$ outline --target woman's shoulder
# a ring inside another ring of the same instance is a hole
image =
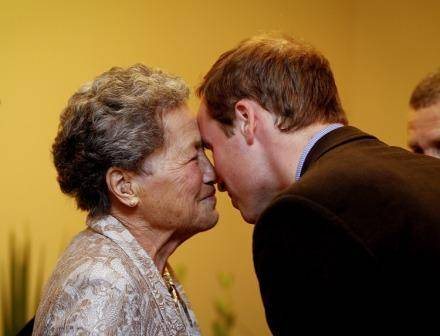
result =
[[[124,319],[138,315],[137,310],[142,296],[139,295],[138,278],[136,274],[130,266],[130,261],[121,248],[105,236],[87,229],[76,236],[69,245],[59,260],[52,275],[47,284],[39,306],[36,318],[36,326],[38,330],[52,330],[55,334],[67,326],[72,328],[78,332],[82,330],[87,330],[98,325],[105,326],[112,326],[112,319],[120,313],[124,312]],[[95,321],[96,316],[100,316],[100,321]]]
[[[84,284],[91,286],[95,285],[105,286],[107,283],[112,286],[123,285],[123,286],[130,285],[135,286],[137,274],[129,258],[120,247],[109,238],[90,229],[86,229],[75,236],[60,258],[54,270],[52,278],[49,282],[55,282],[60,286],[64,286],[68,285],[79,289]]]

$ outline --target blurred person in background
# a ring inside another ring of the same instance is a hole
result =
[[[410,100],[410,106],[412,110],[408,123],[408,146],[416,153],[420,153],[434,157],[440,158],[440,67],[437,71],[427,76],[417,85],[412,94]]]
[[[113,68],[82,87],[72,96],[61,116],[58,134],[53,145],[53,154],[59,185],[64,193],[75,198],[79,208],[88,212],[87,228],[75,237],[59,260],[51,277],[46,286],[36,315],[33,335],[198,335],[199,331],[196,320],[183,290],[175,278],[167,260],[180,244],[197,233],[211,229],[219,219],[215,207],[215,173],[203,151],[195,119],[191,117],[186,103],[189,93],[188,86],[179,78],[139,64],[125,69]]]

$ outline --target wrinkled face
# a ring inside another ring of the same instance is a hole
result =
[[[440,158],[440,102],[425,108],[423,108],[413,112],[408,123],[408,145],[415,153],[420,153],[438,158]]]
[[[152,154],[144,163],[143,170],[147,173],[138,175],[140,189],[138,193],[143,216],[151,225],[161,229],[174,229],[184,235],[190,236],[195,233],[212,228],[218,220],[218,214],[215,209],[216,202],[214,185],[216,177],[212,166],[203,151],[200,136],[195,119],[190,117],[188,108],[184,106],[179,108],[164,115],[165,144],[162,149]]]
[[[197,120],[204,147],[212,152],[217,178],[217,183],[219,191],[226,191],[228,194],[234,207],[240,210],[242,217],[249,223],[255,223],[261,213],[265,209],[273,194],[271,189],[273,184],[270,180],[270,171],[267,170],[263,157],[263,153],[247,145],[245,140],[238,130],[234,129],[234,134],[229,137],[226,135],[218,122],[210,117],[207,111],[206,105],[202,102],[198,115]]]

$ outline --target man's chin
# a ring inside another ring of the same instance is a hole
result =
[[[247,212],[243,210],[239,209],[240,212],[242,217],[246,223],[247,222],[249,224],[255,224],[257,220],[257,216],[249,212]]]

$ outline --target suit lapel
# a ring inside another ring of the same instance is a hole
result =
[[[307,170],[307,169],[323,155],[334,148],[347,143],[350,142],[361,139],[378,139],[371,135],[365,133],[354,127],[350,126],[344,126],[333,131],[329,133],[324,136],[314,145],[309,154],[308,154],[301,171],[301,177]]]

